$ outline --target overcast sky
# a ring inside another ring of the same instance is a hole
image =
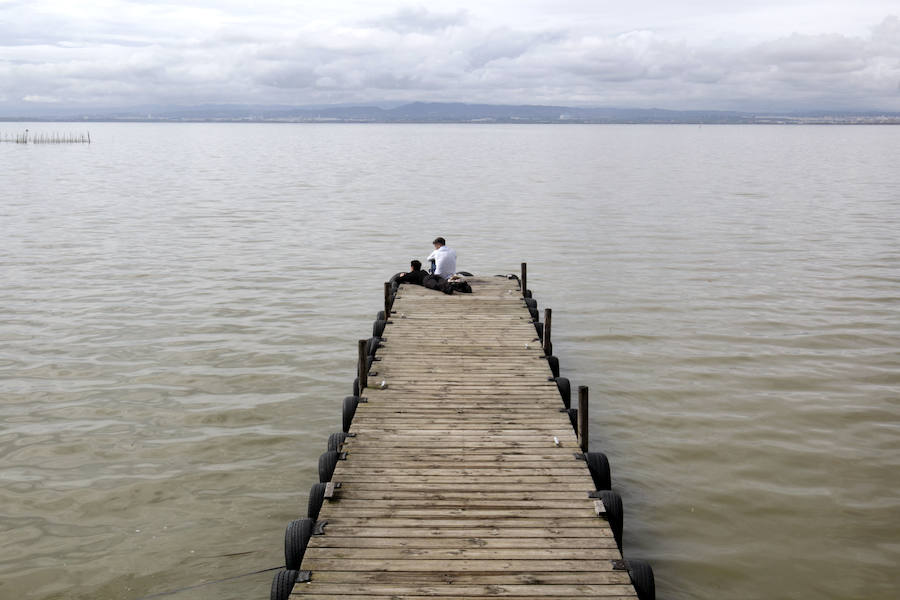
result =
[[[423,4],[383,1],[249,1],[0,0],[0,108],[76,105],[102,107],[159,104],[241,103],[297,105],[402,101],[448,101],[642,108],[771,110],[800,109],[900,110],[900,2],[873,0],[679,0],[521,0],[514,2],[432,0]]]

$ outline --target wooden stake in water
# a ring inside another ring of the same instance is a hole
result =
[[[82,143],[91,144],[90,132],[83,134],[54,132],[50,133],[36,133],[26,129],[23,133],[15,135],[11,137],[4,134],[0,133],[0,142],[5,142],[23,144],[63,144]]]
[[[527,285],[527,263],[523,262],[521,264],[521,281],[522,293],[524,297],[526,295]]]
[[[545,311],[543,329],[543,350],[545,356],[552,356],[551,329],[552,309],[546,307]]]
[[[578,391],[578,409],[577,418],[579,446],[584,453],[588,452],[589,444],[589,425],[588,402],[588,386],[579,386]]]
[[[362,339],[358,343],[358,374],[360,395],[362,394],[362,390],[367,387],[368,365],[367,340]]]

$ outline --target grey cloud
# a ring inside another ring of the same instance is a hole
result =
[[[891,45],[879,40],[879,32],[893,33],[895,42],[900,40],[892,26],[898,19],[891,17],[874,29],[871,38],[851,38],[837,35],[817,36],[794,35],[749,49],[741,54],[737,71],[730,79],[737,92],[759,97],[766,93],[771,98],[779,98],[786,103],[815,103],[842,108],[858,106],[873,108],[882,107],[895,110],[900,109],[900,99],[892,89],[894,82],[900,80],[900,44]]]
[[[879,24],[872,28],[872,37],[871,42],[873,46],[884,49],[890,49],[894,51],[900,51],[900,19],[896,16],[889,16]]]
[[[423,7],[408,7],[400,9],[390,16],[368,22],[372,26],[388,29],[402,34],[411,33],[430,33],[444,30],[448,28],[466,25],[468,21],[468,12],[461,10],[451,13],[438,13],[429,11]]]
[[[537,51],[541,45],[559,42],[564,36],[548,32],[542,32],[534,33],[513,31],[507,28],[493,30],[487,33],[482,40],[478,41],[468,53],[469,62],[473,68],[480,68],[498,59],[514,59],[528,52]]]
[[[48,33],[39,44],[27,41],[22,30],[13,38],[26,44],[18,47],[0,39],[0,76],[5,94],[73,102],[93,102],[107,106],[148,103],[295,103],[438,100],[504,103],[538,103],[677,108],[752,109],[764,106],[881,108],[900,111],[900,20],[887,17],[864,37],[832,35],[793,35],[749,47],[675,40],[651,31],[632,31],[618,35],[586,34],[570,30],[484,27],[467,13],[438,13],[408,8],[379,19],[345,26],[300,20],[272,31],[261,23],[240,27],[232,23],[197,31],[159,33],[161,23],[116,31],[112,21],[78,39],[72,35],[73,24],[55,39]]]
[[[306,64],[288,63],[272,63],[263,65],[255,72],[254,81],[260,85],[277,88],[292,89],[302,89],[314,85],[316,78],[315,70]]]
[[[858,39],[851,39],[838,35],[804,36],[795,34],[787,38],[771,42],[758,46],[755,53],[759,61],[764,64],[798,73],[843,73],[856,71],[865,66],[866,51],[865,43]]]

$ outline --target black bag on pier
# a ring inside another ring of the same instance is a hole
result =
[[[468,282],[461,280],[462,281],[450,282],[450,286],[453,291],[461,293],[472,293],[472,289]]]
[[[471,287],[466,281],[462,280],[452,282],[444,279],[438,276],[429,274],[425,276],[423,283],[424,287],[437,290],[447,294],[451,294],[455,292],[464,293],[472,293]]]

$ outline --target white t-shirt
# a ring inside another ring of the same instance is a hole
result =
[[[457,255],[454,250],[446,246],[443,246],[433,251],[426,260],[429,262],[435,259],[435,274],[445,279],[448,278],[456,272],[456,267]]]

